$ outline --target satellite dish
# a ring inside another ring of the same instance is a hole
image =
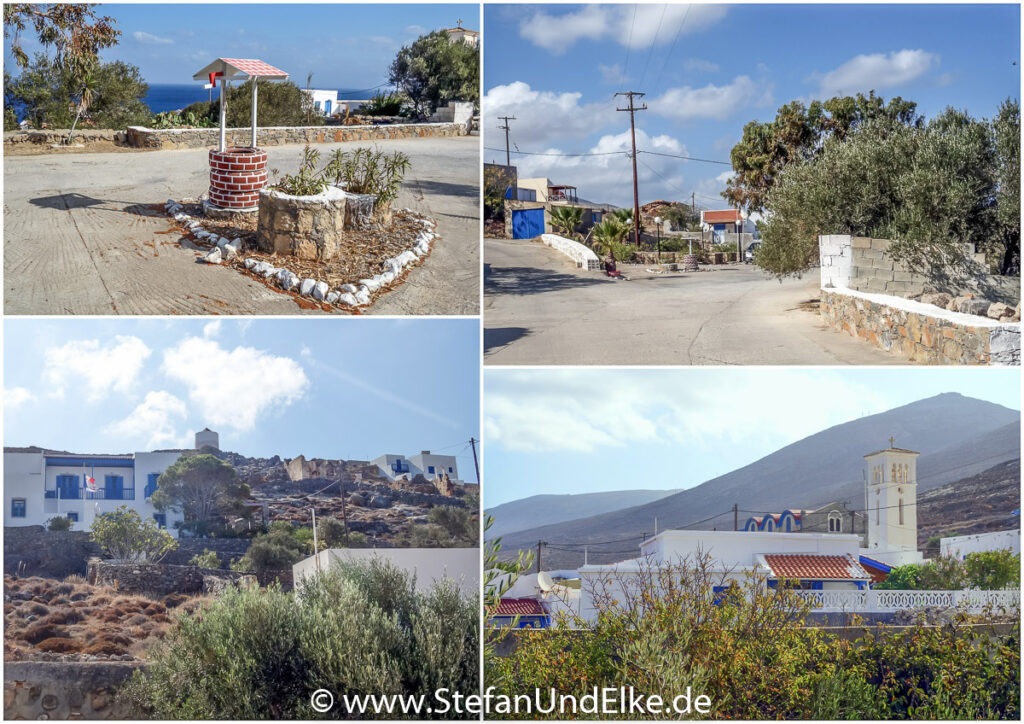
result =
[[[544,592],[551,591],[554,587],[554,581],[548,573],[543,571],[538,573],[537,582],[538,580],[538,585]]]

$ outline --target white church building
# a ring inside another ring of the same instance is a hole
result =
[[[748,531],[665,530],[644,541],[636,558],[612,564],[586,565],[579,569],[582,590],[580,614],[586,619],[596,616],[595,595],[602,593],[619,599],[631,585],[653,569],[694,563],[699,556],[707,557],[716,593],[753,575],[772,588],[780,583],[807,591],[867,591],[874,581],[882,580],[893,567],[924,561],[917,548],[916,463],[919,453],[895,447],[891,438],[890,447],[866,456],[865,509],[868,515],[866,540],[859,534],[832,532]]]

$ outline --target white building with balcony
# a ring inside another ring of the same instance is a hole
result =
[[[428,480],[432,480],[448,475],[450,481],[460,483],[456,458],[455,456],[433,454],[427,449],[418,454],[407,458],[403,455],[389,454],[383,455],[370,462],[377,465],[381,472],[391,480],[405,478],[410,480],[417,475],[422,475]]]
[[[177,535],[174,523],[182,519],[182,514],[171,512],[161,513],[152,505],[151,496],[156,491],[158,477],[181,456],[181,452],[140,452],[122,455],[78,454],[45,450],[38,448],[4,448],[4,525],[15,527],[47,524],[54,516],[71,519],[73,530],[88,530],[96,516],[113,511],[123,505],[136,510],[143,519],[150,518]]]

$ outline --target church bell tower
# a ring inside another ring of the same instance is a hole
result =
[[[865,514],[867,518],[868,541],[866,554],[897,565],[918,561],[922,558],[917,548],[917,474],[916,467],[918,452],[896,447],[894,438],[890,438],[888,448],[866,455],[866,497]]]

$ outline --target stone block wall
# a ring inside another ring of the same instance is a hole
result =
[[[4,718],[8,720],[19,719],[25,720],[48,719],[125,719],[131,714],[116,703],[114,693],[135,671],[144,667],[140,662],[56,662],[22,661],[4,663]]]
[[[917,297],[925,293],[944,292],[956,296],[968,293],[1014,306],[1020,301],[1020,278],[1010,279],[989,274],[983,254],[975,254],[972,246],[965,243],[963,251],[970,259],[972,272],[953,279],[936,279],[913,271],[903,264],[892,259],[889,254],[891,240],[845,235],[824,235],[819,237],[819,251],[822,287],[846,288],[867,293],[884,294],[906,298]]]
[[[311,144],[356,141],[390,140],[408,138],[447,137],[467,135],[466,124],[448,123],[428,123],[424,124],[401,124],[350,126],[269,127],[257,129],[258,146],[262,147],[292,144]],[[219,144],[219,128],[189,129],[153,129],[137,126],[127,128],[127,145],[140,149],[159,150],[215,147]],[[226,129],[226,143],[230,146],[249,147],[251,143],[251,128],[246,128]]]
[[[848,289],[823,289],[820,304],[822,318],[828,326],[865,340],[880,348],[911,361],[926,364],[992,365],[1020,365],[1020,323],[1002,323],[982,317],[943,310],[931,305],[892,296],[869,294]]]
[[[131,563],[97,560],[90,560],[87,567],[87,579],[92,585],[114,587],[118,592],[145,595],[164,596],[172,593],[199,594],[209,587],[207,580],[228,580],[236,584],[241,584],[246,575],[229,570],[200,568],[195,566],[179,565],[172,565],[161,563]]]
[[[4,527],[4,571],[10,574],[59,578],[74,574],[82,575],[86,574],[86,562],[91,557],[100,555],[100,547],[90,541],[90,533],[86,531],[49,531],[39,524],[34,526]]]
[[[251,543],[251,539],[247,538],[181,538],[177,549],[170,552],[162,559],[161,563],[171,565],[189,565],[190,560],[195,556],[209,550],[217,554],[222,566],[228,566],[232,560],[245,555]]]

